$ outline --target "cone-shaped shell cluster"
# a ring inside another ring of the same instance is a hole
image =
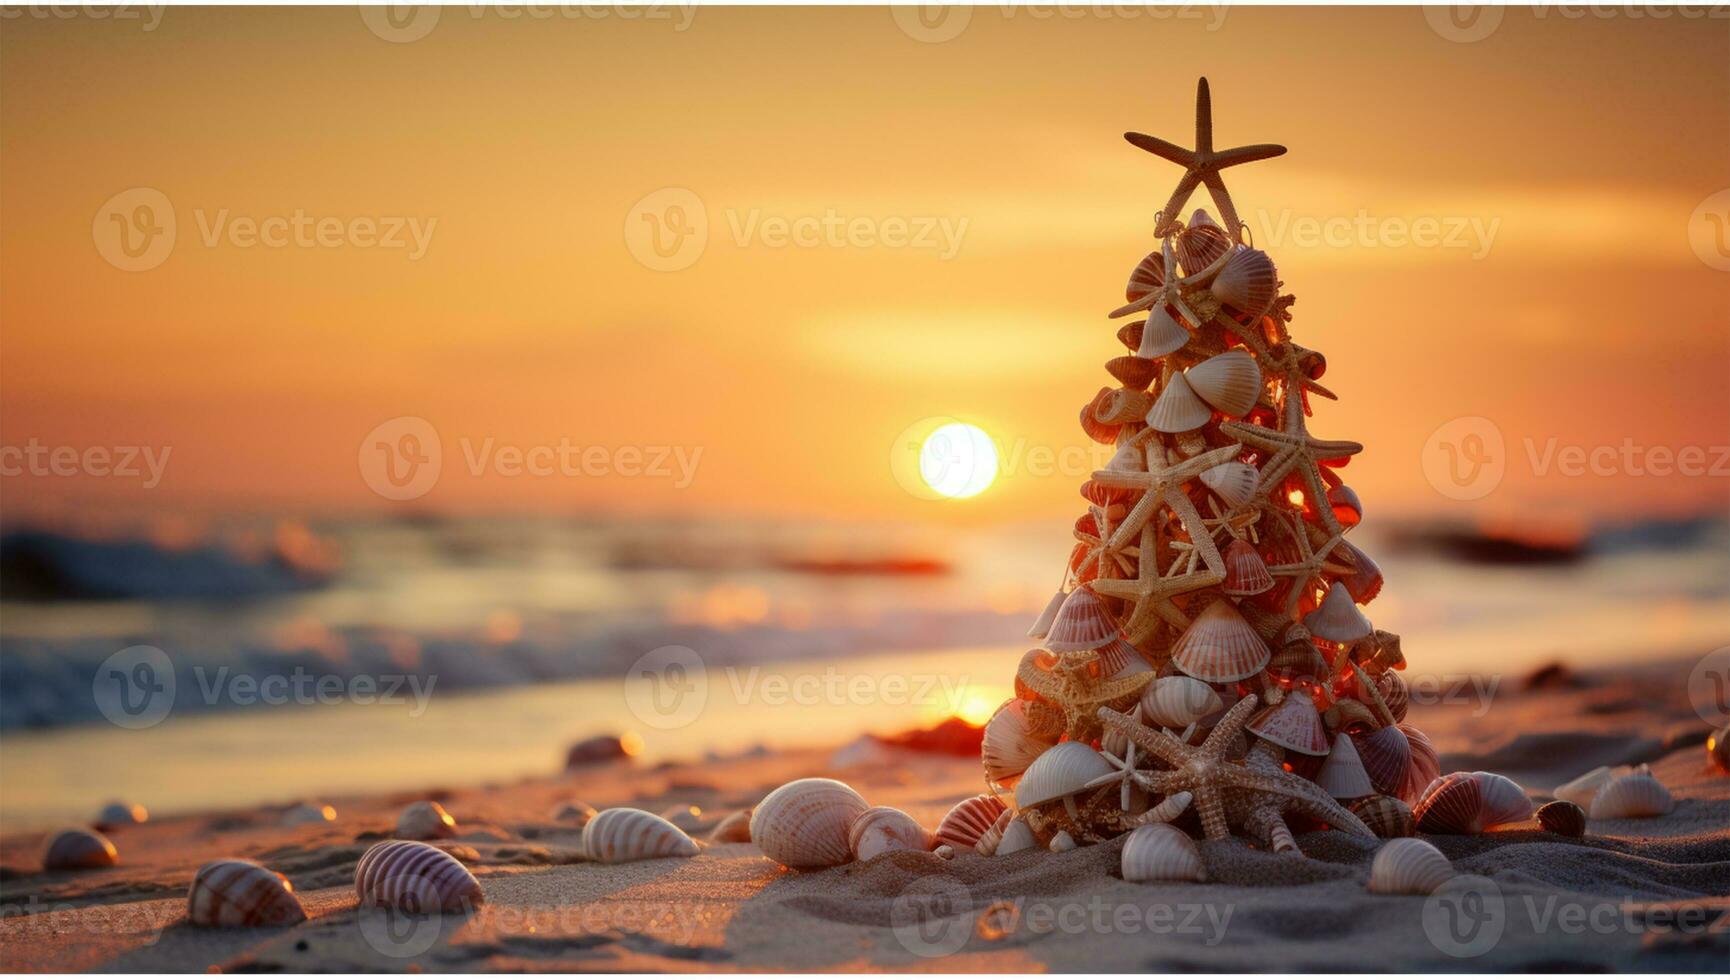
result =
[[[699,846],[686,832],[664,817],[635,808],[612,808],[599,812],[584,828],[583,845],[585,854],[590,860],[610,864],[664,857],[689,857],[698,853]]]
[[[1149,427],[1159,432],[1171,434],[1187,432],[1201,427],[1212,418],[1212,410],[1193,389],[1183,374],[1173,374],[1146,415],[1145,420]]]
[[[1303,623],[1315,637],[1337,643],[1350,643],[1370,635],[1372,627],[1369,621],[1358,608],[1344,584],[1336,581],[1330,587],[1319,607],[1304,618]]]
[[[439,848],[419,841],[390,840],[376,844],[363,854],[356,868],[355,888],[362,905],[380,906],[411,913],[454,912],[480,904],[484,900],[480,884],[459,861]]]
[[[1129,882],[1160,882],[1205,881],[1207,877],[1205,864],[1197,845],[1186,833],[1168,824],[1154,823],[1134,829],[1124,843],[1121,858],[1122,879]]]
[[[204,864],[196,874],[188,892],[188,918],[194,925],[224,927],[251,927],[291,925],[306,920],[306,914],[289,881],[282,875],[251,861],[230,859]]]
[[[982,794],[956,803],[940,822],[936,830],[936,839],[960,849],[974,850],[979,841],[1006,810],[1005,805],[995,796]]]
[[[792,781],[774,790],[755,808],[751,823],[751,837],[770,859],[795,869],[819,868],[846,864],[851,858],[849,832],[854,821],[869,808],[864,798],[844,783],[832,779],[809,778]]]
[[[1210,406],[1226,415],[1241,417],[1253,409],[1261,396],[1262,388],[1261,372],[1252,355],[1243,350],[1233,350],[1207,359],[1184,372],[1184,377],[1197,395]]]
[[[1319,756],[1328,754],[1329,750],[1326,729],[1313,699],[1306,690],[1291,691],[1279,704],[1263,709],[1248,725],[1249,730],[1272,744],[1306,755]]]
[[[59,832],[48,843],[44,851],[43,864],[45,870],[53,871],[66,870],[87,870],[115,866],[118,862],[118,851],[109,839],[96,831],[79,828],[71,828]]]
[[[1142,714],[1149,722],[1162,727],[1179,730],[1223,710],[1224,706],[1219,694],[1208,684],[1192,677],[1174,675],[1156,679],[1143,692],[1140,702]]]
[[[1430,895],[1454,877],[1454,870],[1445,856],[1433,845],[1416,838],[1407,837],[1391,840],[1382,846],[1372,862],[1368,887],[1372,893],[1394,895]]]
[[[1487,772],[1457,772],[1438,778],[1426,789],[1413,810],[1420,832],[1442,834],[1476,834],[1495,827],[1527,820],[1532,814],[1532,804],[1523,789],[1507,777]]]
[[[1174,664],[1187,675],[1211,683],[1225,683],[1249,677],[1264,669],[1272,653],[1254,629],[1228,600],[1220,599],[1211,604],[1185,631],[1172,648]]]
[[[1081,792],[1088,782],[1112,772],[1112,766],[1095,750],[1082,742],[1061,742],[1046,751],[1029,767],[1015,788],[1016,808],[1025,809]]]
[[[1106,645],[1119,636],[1118,627],[1097,595],[1087,588],[1077,588],[1065,599],[1045,637],[1044,647],[1054,653],[1082,652],[1095,650]]]
[[[899,850],[928,851],[936,844],[933,835],[919,824],[911,815],[892,807],[879,806],[868,809],[855,820],[849,830],[849,847],[856,860],[867,861],[884,853]]]
[[[409,804],[399,816],[396,827],[396,835],[402,839],[423,840],[450,838],[457,833],[456,820],[436,801],[423,800]]]
[[[1242,597],[1258,595],[1273,587],[1274,581],[1264,561],[1253,545],[1243,539],[1234,539],[1224,553],[1225,575],[1220,588],[1226,595]]]
[[[1633,772],[1610,781],[1599,790],[1591,802],[1590,816],[1594,819],[1638,818],[1660,816],[1670,813],[1675,807],[1671,793],[1643,766]]]

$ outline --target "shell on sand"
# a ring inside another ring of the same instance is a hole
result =
[[[1272,652],[1228,599],[1217,599],[1188,627],[1172,648],[1174,664],[1186,674],[1209,683],[1226,683],[1252,676],[1265,667]]]
[[[118,863],[118,853],[112,842],[99,832],[82,828],[70,828],[60,832],[51,839],[45,848],[43,862],[44,869],[49,871],[70,870],[84,870],[111,867]]]
[[[1565,800],[1554,800],[1543,805],[1537,810],[1536,817],[1541,827],[1550,832],[1569,837],[1583,837],[1586,826],[1586,813],[1579,805]]]
[[[1417,838],[1405,837],[1389,841],[1378,850],[1372,863],[1367,889],[1372,893],[1394,895],[1430,895],[1452,878],[1455,872],[1447,858],[1433,845]]]
[[[555,806],[550,818],[556,822],[573,824],[579,827],[585,826],[599,812],[594,808],[581,800],[570,800]]]
[[[410,804],[400,813],[396,826],[396,834],[399,838],[415,840],[444,839],[457,834],[456,820],[436,801],[422,800]]]
[[[1240,417],[1248,413],[1260,399],[1262,391],[1261,372],[1252,355],[1243,350],[1232,350],[1209,358],[1184,372],[1185,379],[1200,398],[1215,409],[1229,416]]]
[[[584,853],[590,860],[610,864],[663,857],[689,857],[699,853],[699,846],[686,832],[662,816],[632,808],[611,808],[600,812],[584,827],[583,844]]]
[[[280,815],[279,822],[286,826],[299,826],[309,824],[333,822],[336,818],[336,810],[332,805],[315,802],[300,802],[291,806]]]
[[[747,809],[736,811],[723,818],[710,833],[710,840],[719,843],[747,843],[751,842],[750,831],[751,809]]]
[[[1374,795],[1374,790],[1353,743],[1348,735],[1341,733],[1333,739],[1331,750],[1315,778],[1315,782],[1332,797],[1339,800],[1347,800]]]
[[[959,802],[949,810],[936,828],[936,839],[960,849],[973,849],[1007,808],[996,796],[982,794]]]
[[[1480,772],[1455,772],[1438,778],[1426,789],[1413,809],[1420,832],[1439,834],[1476,834],[1498,826],[1524,821],[1531,816],[1533,807],[1524,790],[1512,780],[1498,773]]]
[[[1670,793],[1644,765],[1632,772],[1611,781],[1601,788],[1592,801],[1589,812],[1592,819],[1642,818],[1666,815],[1674,809],[1674,801]]]
[[[1031,730],[1029,703],[1018,698],[1011,698],[998,708],[984,728],[981,747],[981,757],[988,783],[1008,789],[1013,787],[1032,763],[1053,744],[1053,740],[1037,737]]]
[[[1377,794],[1355,801],[1348,808],[1379,837],[1385,839],[1412,836],[1415,832],[1415,821],[1410,807],[1403,801],[1395,797]]]
[[[1196,843],[1184,832],[1168,824],[1155,822],[1135,829],[1124,842],[1121,858],[1122,879],[1129,882],[1156,882],[1205,881],[1207,877],[1205,865]]]
[[[1181,433],[1200,428],[1212,418],[1212,409],[1202,400],[1182,374],[1173,374],[1146,415],[1145,422],[1156,431],[1166,433]]]
[[[1610,782],[1633,772],[1632,767],[1626,766],[1611,767],[1599,766],[1556,788],[1552,794],[1558,799],[1567,801],[1588,809],[1598,792]]]
[[[198,870],[188,891],[188,916],[193,925],[235,927],[285,926],[306,920],[306,914],[289,881],[282,875],[251,861],[230,859],[207,863]]]
[[[750,825],[751,837],[769,858],[791,868],[804,869],[827,867],[848,863],[852,857],[848,834],[853,822],[870,807],[863,797],[844,783],[826,778],[805,778],[790,782],[774,790],[756,806]]]
[[[1248,725],[1248,730],[1271,743],[1304,755],[1321,756],[1329,753],[1326,729],[1312,697],[1306,690],[1294,689],[1278,704],[1262,710]]]
[[[1073,850],[1078,846],[1074,838],[1066,831],[1059,830],[1052,838],[1048,846],[1048,850],[1053,853],[1061,853]]]
[[[849,830],[849,847],[856,860],[866,861],[890,851],[903,850],[928,851],[936,844],[933,835],[919,824],[911,815],[892,807],[881,806],[868,809],[855,820]]]
[[[1009,824],[1014,820],[1015,814],[1006,808],[993,822],[992,826],[982,834],[974,846],[976,853],[987,857],[995,855]]]
[[[993,856],[1003,856],[1038,847],[1038,840],[1024,819],[1014,818],[1006,823],[992,852]]]
[[[1223,701],[1210,684],[1192,677],[1174,675],[1156,679],[1144,690],[1140,700],[1141,709],[1145,717],[1152,723],[1162,727],[1179,730],[1224,709]]]
[[[122,801],[114,801],[104,806],[98,814],[94,824],[96,829],[106,831],[132,825],[143,824],[150,818],[147,810],[143,805]]]
[[[484,899],[480,884],[457,859],[437,847],[418,841],[390,840],[378,843],[367,850],[356,866],[355,889],[362,905],[381,906],[411,913],[454,912],[480,904]]]

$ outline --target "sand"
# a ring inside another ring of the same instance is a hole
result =
[[[41,833],[0,837],[0,966],[9,971],[651,970],[1172,971],[1594,970],[1723,971],[1730,962],[1730,777],[1708,771],[1701,743],[1708,726],[1687,707],[1684,664],[1627,676],[1598,675],[1523,693],[1511,680],[1489,701],[1414,705],[1411,716],[1442,748],[1444,771],[1487,768],[1515,778],[1540,800],[1556,785],[1596,765],[1648,762],[1680,802],[1662,819],[1593,821],[1584,840],[1567,840],[1529,826],[1469,837],[1431,836],[1464,876],[1435,898],[1375,896],[1364,889],[1373,846],[1330,831],[1300,836],[1306,857],[1272,856],[1239,841],[1203,843],[1208,884],[1139,885],[1120,880],[1115,842],[1057,854],[1033,851],[998,858],[902,853],[811,874],[780,869],[751,844],[712,845],[697,857],[603,866],[580,860],[580,830],[551,821],[556,804],[576,797],[596,806],[696,804],[711,824],[794,776],[829,775],[846,780],[874,803],[898,806],[933,825],[953,802],[979,790],[978,766],[968,760],[869,747],[790,751],[651,769],[621,763],[518,784],[332,800],[340,819],[320,826],[282,827],[274,807],[171,818],[113,832],[123,865],[94,873],[41,872]],[[351,886],[354,863],[370,843],[388,836],[400,806],[424,795],[442,800],[462,825],[454,847],[483,883],[487,902],[473,914],[417,920],[358,908]],[[185,923],[185,887],[201,862],[224,856],[249,856],[290,876],[310,921],[288,929],[205,930]]]

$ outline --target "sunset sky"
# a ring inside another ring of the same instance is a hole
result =
[[[1569,446],[1730,447],[1730,272],[1711,268],[1692,245],[1730,205],[1730,165],[1730,20],[1507,14],[1485,39],[1451,40],[1419,10],[1141,10],[1075,17],[981,8],[951,38],[882,9],[661,9],[662,19],[580,16],[514,19],[464,6],[403,28],[344,9],[163,10],[134,21],[16,17],[0,22],[0,444],[172,448],[160,481],[23,474],[0,479],[7,516],[93,507],[317,513],[418,510],[789,512],[834,518],[987,522],[1070,515],[1089,466],[1043,470],[1028,451],[1086,446],[1075,419],[1120,350],[1107,319],[1180,171],[1122,141],[1126,129],[1191,143],[1195,78],[1210,77],[1219,144],[1282,142],[1287,156],[1227,172],[1240,211],[1296,296],[1294,335],[1330,358],[1316,433],[1367,444],[1345,474],[1373,509],[1451,514],[1723,509],[1730,476],[1564,475],[1529,457]],[[922,501],[896,483],[890,450],[907,425],[947,415],[984,427],[1007,459],[998,484],[967,502]],[[472,475],[464,458],[498,446],[681,447],[692,477]],[[1486,500],[1455,502],[1430,487],[1419,456],[1433,430],[1459,416],[1487,417],[1507,440],[1507,478]],[[402,415],[426,419],[443,441],[443,477],[412,505],[383,500],[362,479],[356,457],[369,430]],[[153,269],[117,268],[107,202],[133,187],[156,190],[173,206],[175,246]],[[700,254],[654,259],[643,238],[694,198],[708,233]],[[250,223],[301,215],[316,230],[279,247],[248,242]],[[1442,240],[1426,247],[1399,240],[1428,220]],[[401,221],[403,247],[361,247]],[[817,237],[784,242],[777,231],[808,227]]]

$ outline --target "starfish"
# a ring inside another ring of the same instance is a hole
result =
[[[1155,235],[1166,235],[1178,219],[1178,213],[1198,185],[1205,185],[1218,209],[1227,235],[1233,242],[1238,241],[1241,222],[1220,176],[1220,171],[1228,167],[1284,155],[1286,148],[1275,144],[1258,144],[1215,151],[1213,147],[1211,97],[1206,77],[1199,79],[1197,91],[1195,150],[1186,149],[1156,137],[1134,132],[1126,133],[1124,138],[1135,146],[1184,167],[1185,173],[1162,212]]]
[[[1111,539],[1111,525],[1107,508],[1091,507],[1099,534],[1095,535],[1078,530],[1074,536],[1087,548],[1077,569],[1084,568],[1091,564],[1096,567],[1096,576],[1132,573],[1136,570],[1136,563],[1133,559],[1139,556],[1139,549],[1133,545],[1113,543]]]
[[[1121,758],[1109,750],[1102,748],[1099,754],[1114,767],[1114,772],[1100,776],[1085,784],[1084,788],[1091,789],[1107,786],[1115,782],[1120,786],[1120,810],[1126,814],[1130,808],[1132,791],[1136,786],[1135,777],[1142,774],[1138,768],[1137,746],[1135,742],[1126,740],[1124,753]],[[1186,742],[1193,734],[1197,724],[1192,722],[1188,728],[1175,737]],[[1130,717],[1139,721],[1140,715],[1138,708],[1132,707]],[[1165,822],[1172,818],[1160,817],[1155,819]],[[1179,814],[1187,801],[1178,807]]]
[[[1336,528],[1321,548],[1313,548],[1307,527],[1300,517],[1286,511],[1277,511],[1287,521],[1290,534],[1298,549],[1298,559],[1293,562],[1268,566],[1269,573],[1275,577],[1292,579],[1284,607],[1287,619],[1296,620],[1298,607],[1304,593],[1325,571],[1337,575],[1349,574],[1350,568],[1329,561],[1333,552],[1343,539],[1344,530]]]
[[[1222,422],[1219,427],[1222,433],[1268,455],[1260,470],[1256,496],[1271,494],[1289,472],[1297,469],[1315,505],[1321,525],[1330,535],[1342,534],[1342,529],[1328,502],[1328,487],[1321,461],[1349,457],[1362,451],[1362,445],[1355,442],[1314,439],[1307,431],[1301,397],[1290,397],[1289,390],[1285,402],[1284,425],[1278,430],[1239,421]]]
[[[1228,823],[1239,827],[1274,853],[1299,851],[1296,840],[1284,818],[1284,812],[1296,808],[1293,798],[1274,793],[1255,791],[1237,791],[1228,794],[1226,812]],[[1261,741],[1245,757],[1245,765],[1258,772],[1270,775],[1284,772],[1274,747]]]
[[[1137,784],[1150,792],[1168,796],[1183,792],[1191,793],[1207,838],[1221,840],[1231,837],[1226,808],[1232,796],[1246,792],[1269,794],[1287,799],[1281,810],[1297,810],[1344,831],[1373,839],[1374,835],[1360,820],[1338,804],[1313,783],[1281,769],[1271,772],[1228,757],[1255,710],[1260,699],[1252,693],[1239,700],[1213,729],[1200,747],[1188,746],[1166,732],[1154,730],[1121,713],[1100,707],[1099,719],[1107,729],[1130,740],[1172,767],[1170,771],[1156,771],[1134,777]]]
[[[1064,727],[1071,739],[1090,740],[1100,732],[1096,712],[1107,706],[1139,695],[1155,676],[1151,670],[1140,671],[1126,676],[1094,678],[1090,673],[1091,664],[1085,663],[1049,670],[1041,668],[1034,658],[1023,658],[1017,676],[1021,683],[1035,694],[1054,704],[1064,715]]]

